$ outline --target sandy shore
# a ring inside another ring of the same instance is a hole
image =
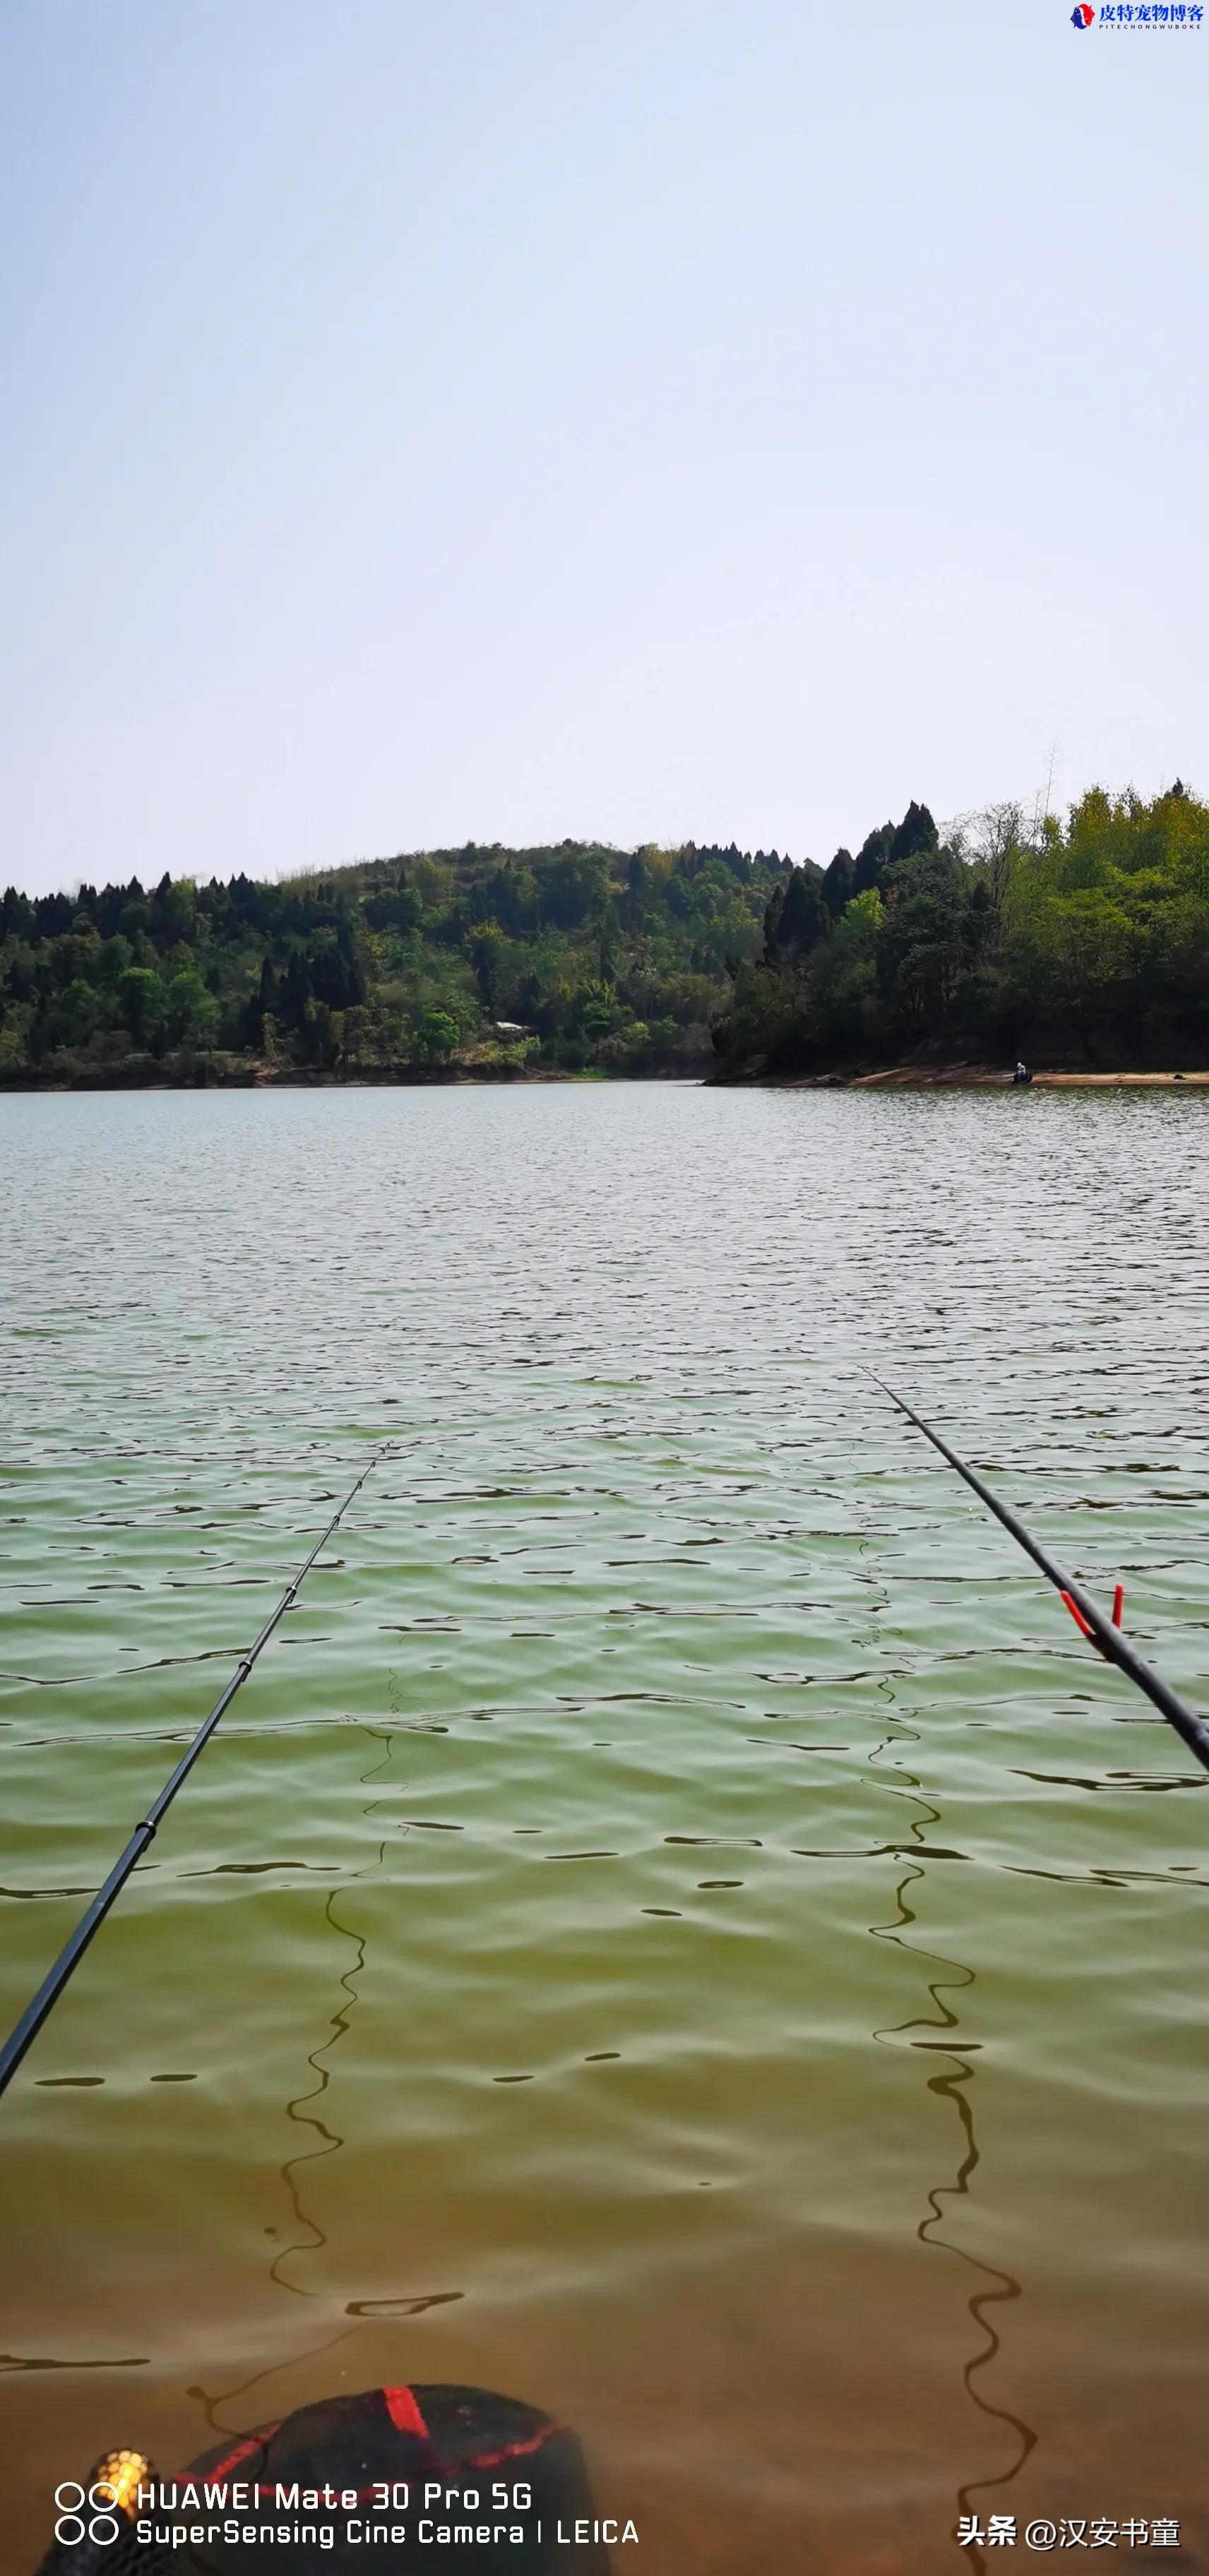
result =
[[[775,1077],[756,1076],[758,1083],[793,1089],[838,1088],[1015,1088],[1012,1072],[996,1066],[966,1063],[928,1066],[900,1065],[862,1074],[836,1074],[790,1077],[778,1081]],[[1123,1088],[1209,1087],[1209,1071],[1083,1071],[1034,1069],[1031,1088]]]
[[[930,1068],[903,1066],[856,1077],[850,1087],[1015,1087],[1012,1073],[999,1068],[970,1065]],[[1033,1072],[1031,1088],[1073,1088],[1209,1086],[1209,1070],[1186,1073],[1163,1071],[1079,1071],[1038,1069]]]

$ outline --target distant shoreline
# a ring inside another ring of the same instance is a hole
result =
[[[27,1075],[0,1083],[0,1095],[69,1095],[104,1093],[390,1088],[525,1087],[536,1085],[610,1085],[616,1082],[677,1083],[712,1089],[843,1090],[1209,1088],[1209,1071],[1034,1069],[1029,1086],[1016,1086],[1010,1069],[975,1063],[936,1065],[903,1064],[863,1071],[778,1076],[763,1070],[728,1074],[699,1061],[680,1066],[618,1072],[596,1067],[452,1065],[439,1067],[363,1067],[347,1072],[316,1068],[271,1068],[261,1065],[206,1067],[191,1075],[141,1071],[129,1077],[39,1081]]]
[[[444,1088],[452,1087],[608,1084],[617,1081],[704,1083],[710,1071],[707,1060],[619,1072],[595,1066],[572,1068],[553,1066],[458,1065],[431,1067],[360,1067],[346,1072],[320,1068],[269,1068],[256,1064],[216,1067],[206,1063],[195,1072],[171,1074],[141,1068],[125,1077],[111,1069],[95,1078],[39,1079],[24,1072],[18,1079],[0,1080],[0,1096],[50,1094],[60,1096],[158,1091],[209,1092],[242,1090],[378,1088],[387,1087]]]
[[[784,1077],[764,1072],[723,1076],[718,1087],[793,1090],[822,1089],[996,1089],[1209,1087],[1209,1070],[1180,1071],[1152,1070],[1033,1070],[1029,1084],[1017,1086],[1011,1070],[979,1064],[920,1065],[904,1064],[862,1073],[832,1073]]]

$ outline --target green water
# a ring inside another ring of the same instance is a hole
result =
[[[1155,1713],[1086,1649],[1046,1586],[860,1372],[870,1357],[942,1423],[1103,1598],[1123,1578],[1129,1628],[1198,1705],[1206,1702],[1206,1103],[1167,1096],[715,1094],[679,1085],[8,1099],[0,1103],[3,1228],[0,1731],[5,1810],[0,1998],[7,2026],[365,1457],[390,1443],[0,2109],[9,2442],[24,2462],[13,2568],[45,2541],[50,2486],[120,2439],[174,2467],[209,2439],[341,2386],[465,2378],[545,2404],[581,2429],[602,2508],[637,2519],[651,2576],[749,2576],[957,2566],[956,2514],[1005,2512],[1027,2517],[1181,2517],[1184,2545],[1154,2563],[1204,2566],[1208,2499],[1198,2400],[1209,2350],[1205,2221],[1209,1822],[1204,1780]]]

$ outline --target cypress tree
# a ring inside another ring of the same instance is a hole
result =
[[[855,861],[852,891],[854,895],[880,888],[882,874],[895,837],[895,828],[890,821],[868,835]]]
[[[824,937],[830,925],[821,872],[809,862],[794,870],[782,888],[775,889],[766,913],[766,954],[779,956],[808,951]]]
[[[842,846],[835,854],[824,875],[824,898],[830,915],[834,920],[840,916],[854,893],[855,863],[850,852]]]
[[[927,806],[912,801],[893,836],[889,856],[892,861],[898,861],[938,847],[938,831],[934,820]]]

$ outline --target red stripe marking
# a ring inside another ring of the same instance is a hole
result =
[[[526,2441],[514,2443],[496,2452],[472,2455],[467,2465],[481,2470],[535,2452],[551,2439],[563,2432],[564,2428],[556,2423],[550,2423],[537,2434]]]
[[[408,2387],[383,2388],[382,2393],[391,2422],[399,2431],[427,2441],[429,2437],[428,2429],[412,2390]]]
[[[242,2439],[231,2453],[214,2468],[199,2474],[203,2481],[216,2482],[228,2476],[233,2468],[253,2455],[280,2429],[280,2424],[274,2424],[263,2432]],[[199,2473],[193,2473],[193,2482],[197,2482]]]
[[[274,2437],[281,2427],[279,2422],[243,2440],[215,2468],[200,2472],[193,2469],[177,2476],[176,2483],[217,2483]],[[383,2389],[382,2394],[391,2420],[397,2429],[430,2443],[432,2438],[411,2388]],[[481,2470],[498,2466],[509,2460],[531,2455],[566,2429],[558,2423],[551,2422],[529,2439],[510,2444],[497,2451],[472,2455],[461,2465]],[[255,2485],[256,2498],[277,2496],[277,2483]],[[357,2489],[358,2501],[366,2501],[377,2489]],[[455,2465],[449,2462],[450,2475],[456,2474]]]

